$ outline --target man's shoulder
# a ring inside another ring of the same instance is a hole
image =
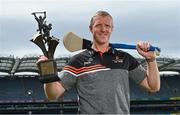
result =
[[[81,52],[77,54],[76,54],[70,58],[70,59],[67,64],[69,66],[75,67],[76,68],[80,68],[84,66],[84,61],[87,61],[88,60],[90,55],[89,54],[87,50]]]
[[[120,50],[114,49],[116,50],[114,50],[117,55],[129,56],[133,56],[127,52]]]
[[[87,51],[88,50],[85,50],[81,52],[72,56],[69,61],[69,64],[80,64],[83,60],[83,58],[84,60],[86,56],[87,57],[89,55]]]
[[[86,50],[83,51],[72,56],[71,59],[79,59],[80,58],[88,55],[88,51]]]
[[[131,54],[125,51],[115,49],[115,52],[116,56],[119,56],[125,59],[130,60],[136,60],[136,58]]]

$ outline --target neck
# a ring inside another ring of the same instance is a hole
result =
[[[103,53],[109,50],[109,43],[103,44],[99,44],[94,42],[92,45],[92,48],[96,51]]]

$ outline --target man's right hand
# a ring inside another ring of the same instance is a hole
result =
[[[37,65],[41,62],[48,60],[49,59],[45,56],[40,56],[37,62],[36,63]]]
[[[45,83],[44,84],[44,89],[46,97],[50,100],[55,100],[59,98],[65,91],[65,88],[59,83],[61,82],[56,81],[55,82]],[[45,56],[40,56],[37,62],[36,61],[37,66],[40,62],[46,61],[49,59]]]

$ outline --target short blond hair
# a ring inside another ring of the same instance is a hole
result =
[[[96,12],[95,16],[94,14],[90,21],[90,23],[89,27],[92,27],[94,23],[94,17],[99,16],[104,16],[102,17],[109,16],[112,20],[112,27],[113,25],[113,18],[112,17],[108,12],[104,11],[100,11]]]

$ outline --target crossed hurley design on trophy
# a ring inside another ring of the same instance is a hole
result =
[[[39,46],[45,56],[48,57],[48,60],[44,62],[40,62],[38,65],[40,73],[40,75],[39,80],[43,83],[47,83],[59,80],[59,78],[57,76],[57,67],[56,63],[54,59],[54,55],[55,51],[56,48],[59,43],[59,39],[56,38],[52,36],[50,36],[50,31],[52,28],[52,24],[46,24],[46,20],[45,22],[46,16],[46,12],[33,12],[32,14],[38,23],[38,27],[37,32],[39,32],[32,37],[34,38],[30,40],[38,46]]]

